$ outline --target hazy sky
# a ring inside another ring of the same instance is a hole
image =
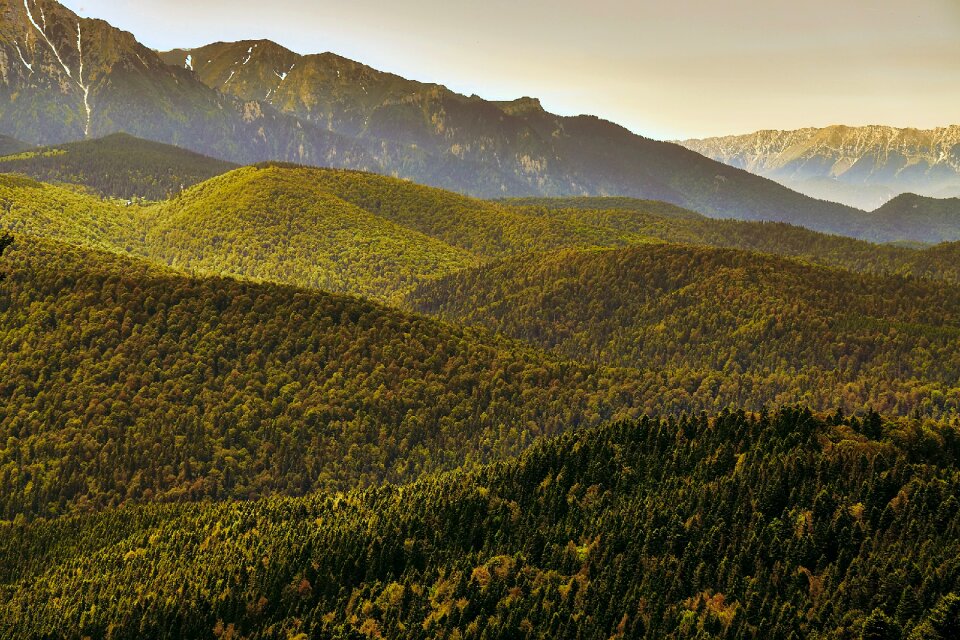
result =
[[[548,110],[563,114],[590,113],[613,120],[639,133],[663,139],[750,132],[757,129],[850,124],[885,124],[926,128],[960,123],[960,0],[268,0],[62,0],[65,5],[85,16],[103,18],[137,36],[145,45],[159,49],[197,46],[219,40],[269,38],[301,53],[334,52],[381,69],[419,80],[443,83],[455,91],[499,100],[528,95],[540,97]]]

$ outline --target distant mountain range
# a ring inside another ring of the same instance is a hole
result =
[[[866,210],[874,210],[904,192],[939,198],[960,196],[960,124],[931,130],[903,129],[882,126],[809,128],[791,131],[759,131],[754,134],[685,140],[681,144],[708,157],[771,179],[809,196],[843,203]]]
[[[440,85],[415,82],[330,54],[301,56],[269,41],[218,43],[197,49],[156,53],[104,21],[80,18],[53,0],[0,0],[0,132],[31,145],[51,145],[122,132],[242,164],[271,160],[372,171],[481,197],[540,196],[625,196],[669,202],[712,217],[779,221],[877,241],[936,241],[960,239],[960,233],[932,233],[921,224],[901,226],[906,235],[875,227],[875,219],[851,207],[813,199],[766,179],[713,160],[675,144],[647,139],[609,122],[590,116],[562,117],[548,113],[533,97],[503,103],[457,94]]]

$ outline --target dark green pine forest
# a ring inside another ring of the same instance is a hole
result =
[[[49,521],[0,525],[0,633],[15,637],[446,638],[876,638],[949,639],[960,631],[960,502],[960,427],[917,419],[884,420],[878,415],[818,418],[805,409],[787,408],[768,415],[737,412],[616,422],[538,442],[516,460],[422,478],[408,485],[249,502],[132,506]]]

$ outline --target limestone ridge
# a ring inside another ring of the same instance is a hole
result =
[[[716,160],[775,180],[789,187],[815,197],[830,199],[869,210],[875,209],[899,194],[910,192],[940,198],[960,196],[960,124],[931,130],[905,129],[884,126],[808,128],[792,131],[763,130],[752,134],[682,141],[682,145]]]

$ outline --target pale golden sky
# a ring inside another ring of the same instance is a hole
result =
[[[883,124],[926,128],[960,123],[960,0],[410,0],[67,0],[63,3],[82,15],[101,18],[135,34],[142,43],[157,49],[198,46],[212,41],[269,38],[301,53],[333,52],[412,79],[441,83],[459,92],[497,100],[529,95],[540,97],[548,110],[567,115],[587,113],[605,117],[649,137],[667,139],[835,124]]]

